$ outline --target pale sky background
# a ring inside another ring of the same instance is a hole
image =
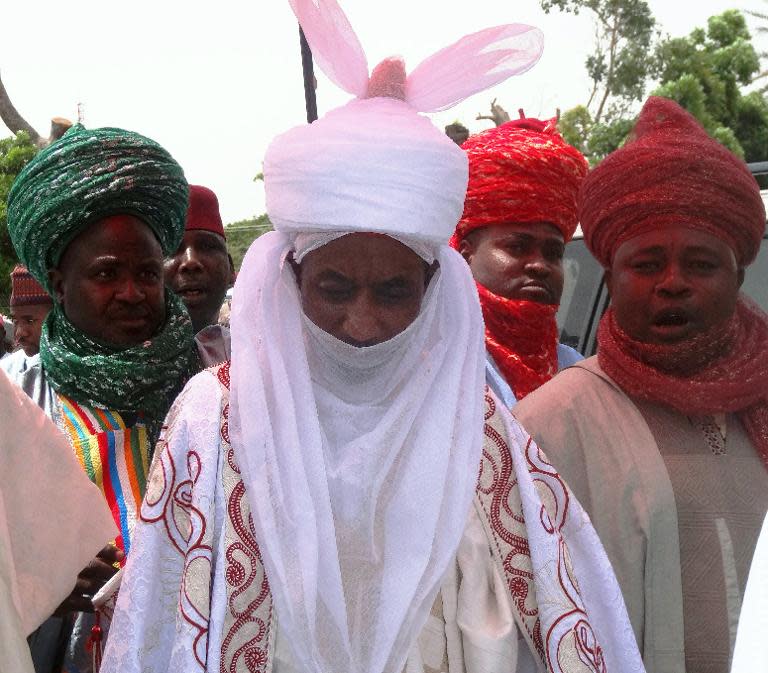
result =
[[[0,1],[0,71],[17,110],[45,137],[53,115],[77,119],[77,104],[82,102],[86,126],[118,126],[138,131],[162,143],[184,167],[189,182],[211,187],[218,195],[224,220],[228,223],[264,212],[263,185],[253,181],[272,136],[306,121],[297,26],[286,0],[134,0],[130,3],[99,0],[75,0],[65,4],[48,0]],[[593,41],[593,27],[589,15],[544,14],[537,0],[442,0],[340,0],[367,54],[370,69],[385,56],[401,54],[409,71],[424,58],[464,35],[496,24],[519,22],[539,26],[546,36],[543,59],[533,69],[432,118],[440,127],[459,119],[474,132],[490,127],[490,122],[474,120],[479,112],[487,113],[494,96],[513,116],[522,107],[528,116],[554,116],[556,108],[564,110],[585,101],[590,90],[583,63]],[[768,10],[765,0],[649,0],[650,7],[665,33],[679,37],[704,24],[708,17],[730,8]],[[350,99],[319,73],[317,97],[320,114]],[[11,135],[0,123],[0,137]]]

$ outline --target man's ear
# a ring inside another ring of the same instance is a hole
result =
[[[48,269],[48,276],[49,284],[53,292],[53,296],[57,303],[61,304],[63,302],[64,294],[64,281],[62,272],[57,268]]]
[[[232,287],[234,285],[236,278],[236,274],[234,266],[234,262],[232,256],[228,252],[229,268],[229,287]]]
[[[458,251],[464,258],[467,263],[471,265],[473,257],[475,253],[475,247],[470,236],[468,236],[459,241]]]
[[[604,281],[609,293],[609,296],[612,296],[613,292],[612,291],[612,273],[610,268],[606,268],[602,271],[604,272]]]
[[[298,286],[301,287],[301,265],[295,261],[293,252],[289,252],[286,257],[286,260],[291,267],[294,273],[296,280]]]

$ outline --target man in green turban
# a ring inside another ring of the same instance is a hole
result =
[[[95,611],[91,600],[129,553],[137,509],[143,497],[152,447],[168,408],[188,378],[204,364],[194,346],[192,323],[182,303],[163,283],[163,258],[175,251],[183,235],[189,190],[182,169],[169,153],[152,140],[128,131],[108,128],[88,130],[78,125],[37,155],[17,177],[8,198],[8,230],[20,259],[55,301],[43,328],[39,352],[15,381],[32,397],[67,435],[84,470],[103,492],[121,534],[73,581],[73,592],[30,642],[37,673],[56,672],[63,653],[63,669],[70,673],[91,671],[107,629],[106,615]]]

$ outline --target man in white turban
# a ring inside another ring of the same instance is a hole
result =
[[[419,113],[444,108],[536,63],[542,35],[528,26],[503,26],[468,36],[422,63],[407,79],[402,60],[386,59],[370,76],[360,44],[335,0],[291,2],[319,65],[356,99],[316,122],[279,136],[268,149],[264,169],[268,213],[277,231],[260,238],[248,253],[235,287],[232,315],[232,361],[193,378],[172,409],[159,446],[112,628],[103,673],[234,671],[296,673],[566,672],[643,670],[616,580],[591,524],[556,472],[484,384],[484,338],[480,308],[469,268],[448,242],[462,211],[468,171],[465,153]]]

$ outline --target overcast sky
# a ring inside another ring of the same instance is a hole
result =
[[[271,137],[305,120],[297,25],[286,0],[134,0],[130,3],[77,0],[65,4],[39,0],[20,3],[3,2],[0,8],[0,67],[5,85],[19,111],[42,135],[47,135],[52,115],[77,119],[77,104],[82,103],[86,126],[118,126],[138,131],[162,143],[181,163],[190,182],[207,185],[218,194],[225,223],[260,214],[265,209],[262,184],[253,182]],[[544,14],[537,0],[472,0],[460,3],[454,0],[340,0],[368,55],[369,68],[387,55],[402,54],[409,68],[463,35],[496,24],[519,22],[539,26],[545,34],[545,53],[536,68],[433,118],[441,126],[459,119],[475,133],[491,124],[474,119],[479,112],[487,112],[494,96],[511,113],[522,107],[528,116],[553,116],[557,107],[564,110],[586,100],[589,88],[583,65],[595,33],[588,15]],[[665,33],[683,35],[728,8],[767,10],[766,0],[650,0],[651,8]],[[320,115],[350,98],[319,74],[318,101]],[[3,125],[0,137],[10,135]]]

